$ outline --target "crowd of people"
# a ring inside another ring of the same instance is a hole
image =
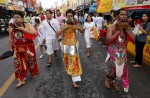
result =
[[[126,47],[127,39],[129,39],[133,42],[135,42],[136,48],[136,57],[135,61],[131,61],[131,63],[134,63],[133,67],[141,67],[142,65],[143,53],[143,49],[146,42],[146,38],[150,31],[150,25],[148,13],[144,13],[142,17],[142,22],[139,26],[139,30],[140,34],[135,34],[130,26],[129,21],[127,17],[127,13],[125,9],[119,9],[113,21],[113,23],[109,23],[108,21],[104,19],[101,13],[94,13],[93,17],[89,14],[85,13],[84,20],[81,18],[84,22],[83,26],[78,26],[79,18],[72,9],[68,9],[64,15],[61,14],[60,10],[56,10],[56,17],[51,10],[46,10],[45,15],[43,14],[39,17],[34,18],[34,22],[29,21],[28,15],[24,20],[24,14],[20,12],[16,12],[13,17],[13,21],[9,27],[9,46],[10,50],[14,51],[14,63],[15,71],[14,69],[16,79],[19,81],[16,87],[19,87],[25,84],[26,74],[28,69],[33,78],[39,73],[34,45],[33,39],[28,38],[28,36],[24,36],[25,34],[37,36],[40,46],[40,52],[41,54],[39,58],[42,59],[46,52],[48,56],[47,66],[51,66],[53,61],[52,60],[52,54],[56,58],[58,57],[57,50],[61,49],[63,56],[62,58],[65,65],[66,70],[67,74],[71,76],[73,87],[77,88],[80,85],[76,82],[81,81],[81,77],[82,73],[85,74],[82,70],[82,66],[80,62],[79,51],[79,42],[76,36],[76,32],[80,32],[84,36],[86,44],[87,56],[88,58],[90,55],[90,49],[92,46],[92,39],[96,37],[96,36],[100,36],[101,39],[101,30],[105,28],[106,34],[105,38],[108,49],[106,60],[107,61],[113,62],[106,76],[105,87],[110,88],[112,84],[116,90],[120,90],[120,85],[119,87],[118,82],[121,78],[123,86],[125,92],[129,91],[128,69],[126,65],[127,57],[127,51]],[[43,51],[45,48],[45,52]]]

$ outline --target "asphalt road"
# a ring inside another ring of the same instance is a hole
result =
[[[104,62],[106,57],[107,48],[103,48],[103,45],[101,44],[97,41],[93,41],[93,45],[91,51],[91,57],[87,57],[86,54],[85,42],[83,37],[82,36],[78,36],[79,41],[80,45],[79,49],[81,62],[83,70],[82,79],[82,83],[81,81],[80,86],[77,90],[72,87],[71,77],[66,74],[64,65],[62,59],[61,51],[59,51],[59,56],[60,57],[56,58],[53,57],[53,63],[51,67],[49,68],[46,66],[47,62],[47,58],[46,54],[45,54],[43,59],[38,59],[38,62],[40,73],[35,79],[31,79],[31,77],[28,73],[26,81],[26,85],[25,85],[18,89],[14,88],[17,83],[17,82],[14,78],[12,82],[13,83],[5,82],[9,79],[13,77],[9,77],[11,76],[13,72],[13,59],[11,58],[6,59],[0,61],[0,87],[4,86],[4,82],[8,87],[5,92],[2,96],[1,98],[150,98],[150,77],[149,79],[150,73],[150,66],[145,65],[141,68],[133,68],[129,62],[127,62],[127,65],[129,70],[129,74],[130,88],[129,93],[124,93],[123,89],[119,92],[114,90],[113,87],[110,89],[106,89],[104,85],[105,79],[105,74],[109,65]],[[5,37],[1,37],[0,40],[0,55],[8,49],[8,38],[7,36]],[[128,57],[128,61],[130,60],[134,60],[134,56],[133,58],[129,53]],[[40,55],[39,49],[38,47],[36,51],[37,53],[37,59]],[[10,84],[9,86],[7,85]]]

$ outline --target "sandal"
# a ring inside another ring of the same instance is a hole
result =
[[[90,57],[90,54],[88,52],[87,57]]]

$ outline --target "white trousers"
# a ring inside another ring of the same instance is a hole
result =
[[[53,54],[54,49],[55,50],[59,50],[59,44],[57,39],[46,39],[47,53],[47,55],[49,55]]]
[[[73,77],[72,75],[72,80],[73,82],[77,82],[81,81],[81,76],[79,76]]]

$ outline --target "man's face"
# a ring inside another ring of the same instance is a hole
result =
[[[60,16],[61,15],[60,11],[56,11],[57,16]]]
[[[94,16],[98,15],[96,14],[98,13],[94,13]]]
[[[67,17],[66,15],[68,21],[72,21],[73,19],[73,14],[71,13],[67,13]]]
[[[48,19],[52,18],[52,13],[51,15],[49,11],[46,12],[46,16]]]
[[[23,20],[20,15],[16,14],[13,16],[14,22],[14,23],[18,24],[16,23],[21,23]]]
[[[120,14],[118,15],[118,19],[121,21],[126,19],[127,18],[127,14],[125,10],[120,11]]]

